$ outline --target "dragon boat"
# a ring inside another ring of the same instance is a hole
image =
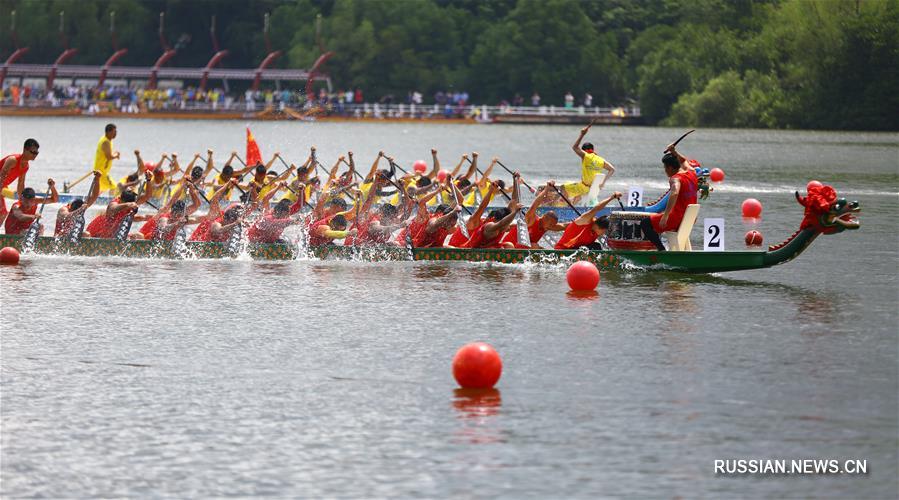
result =
[[[627,264],[635,266],[691,273],[712,273],[765,268],[790,261],[803,252],[818,236],[834,234],[861,227],[855,215],[860,211],[859,203],[837,198],[835,191],[829,185],[810,189],[807,198],[796,193],[796,199],[806,210],[799,229],[785,241],[764,250],[707,252],[697,251],[613,250],[548,250],[429,248],[395,247],[391,246],[359,247],[330,245],[302,248],[298,245],[278,244],[248,245],[243,253],[260,260],[289,260],[305,257],[325,259],[451,261],[515,263],[532,262],[558,262],[572,260],[588,260],[605,269],[619,268]],[[210,259],[235,257],[223,243],[188,242],[176,252],[171,243],[148,240],[132,240],[121,242],[115,239],[84,238],[75,246],[50,237],[39,237],[34,248],[35,253],[87,256],[111,256],[153,258],[195,258]],[[21,247],[22,237],[17,235],[0,235],[0,246]]]

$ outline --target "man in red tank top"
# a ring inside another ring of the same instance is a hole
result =
[[[641,223],[641,228],[648,239],[661,251],[666,250],[658,235],[667,231],[677,231],[680,225],[688,205],[697,203],[697,179],[694,170],[689,166],[687,158],[677,152],[673,145],[669,145],[662,159],[663,166],[666,174],[669,178],[670,193],[665,210],[660,214],[654,214]]]
[[[603,234],[608,227],[608,219],[605,217],[595,217],[595,215],[614,199],[621,199],[622,192],[614,192],[614,193],[583,214],[567,225],[562,235],[556,244],[555,249],[576,249],[582,247],[590,247],[596,243],[597,238]]]
[[[9,235],[23,234],[31,225],[33,221],[40,219],[41,215],[37,213],[38,207],[43,204],[54,203],[58,201],[58,194],[55,188],[55,184],[53,180],[49,178],[48,182],[51,194],[49,198],[41,197],[37,197],[33,188],[25,188],[22,193],[22,198],[13,204],[8,217],[5,221],[5,233]],[[41,223],[38,234],[39,235],[43,234],[43,225]]]
[[[25,188],[26,174],[29,168],[29,162],[37,158],[39,150],[39,144],[35,139],[30,138],[25,141],[23,148],[23,152],[19,154],[8,155],[0,159],[0,189],[6,189],[12,182],[17,180],[16,194],[19,199],[22,199],[22,194]],[[0,194],[0,225],[4,222],[8,212],[6,206],[4,197]]]

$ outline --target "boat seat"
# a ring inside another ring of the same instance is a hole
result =
[[[690,240],[690,235],[698,215],[700,206],[699,204],[689,204],[686,209],[680,225],[677,231],[669,231],[661,234],[668,241],[668,251],[692,251],[692,246]]]

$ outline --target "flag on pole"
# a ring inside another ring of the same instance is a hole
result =
[[[246,145],[246,164],[251,166],[262,163],[262,156],[258,144],[248,126],[246,129],[247,134]]]

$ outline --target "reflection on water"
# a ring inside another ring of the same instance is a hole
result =
[[[566,294],[567,298],[573,301],[595,301],[599,299],[600,295],[596,290],[569,290]]]
[[[474,444],[489,444],[503,442],[502,430],[497,425],[497,417],[500,413],[502,402],[500,390],[494,388],[484,389],[468,389],[460,388],[454,390],[452,404],[462,425],[454,434],[457,441]]]

